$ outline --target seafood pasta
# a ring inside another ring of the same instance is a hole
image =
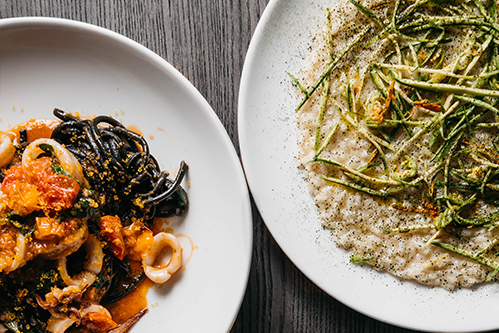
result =
[[[182,251],[178,240],[173,234],[166,232],[152,233],[152,222],[155,217],[183,216],[188,210],[187,194],[180,185],[187,171],[187,165],[182,161],[174,179],[170,178],[168,172],[162,171],[142,136],[125,128],[119,121],[107,116],[98,116],[92,119],[81,119],[56,108],[53,112],[59,121],[32,120],[0,133],[0,332],[47,332],[60,333],[77,329],[82,332],[126,332],[147,310],[141,309],[122,322],[115,322],[106,306],[123,298],[146,278],[155,283],[165,283],[180,268]],[[171,248],[171,258],[166,263],[156,259],[164,247]]]

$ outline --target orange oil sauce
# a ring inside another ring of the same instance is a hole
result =
[[[128,125],[126,128],[131,131],[142,136],[143,136],[143,134],[139,127],[137,125],[131,124],[132,125]]]
[[[185,238],[189,242],[190,246],[190,250],[187,257],[184,256],[184,248],[182,248],[182,268],[186,268],[185,267],[191,259],[195,249],[195,245],[192,239],[188,235],[181,233],[175,234],[173,229],[169,225],[169,221],[165,218],[155,218],[154,223],[151,229],[154,235],[160,232],[165,232],[173,234],[178,238]]]
[[[132,292],[120,300],[105,306],[111,312],[112,318],[117,324],[121,324],[142,310],[148,307],[147,300],[147,293],[151,287],[156,284],[147,278],[145,278]]]
[[[105,305],[105,308],[109,311],[114,322],[119,325],[122,324],[139,312],[147,308],[147,300],[146,296],[148,291],[155,283],[150,280],[146,277],[132,292],[123,298],[113,303]],[[85,329],[85,331],[80,328],[70,330],[71,333],[80,333],[87,332]]]
[[[191,246],[191,250],[188,257],[182,260],[183,262],[183,269],[188,264],[192,257],[195,247],[193,240],[188,236],[184,234],[181,233],[174,235],[178,238],[183,238],[187,239],[190,243]]]

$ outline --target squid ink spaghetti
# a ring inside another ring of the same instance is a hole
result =
[[[138,311],[122,322],[115,322],[106,306],[118,301],[133,291],[140,282],[147,278],[155,283],[164,283],[181,267],[182,251],[178,239],[169,232],[152,232],[153,219],[157,217],[185,216],[189,206],[187,194],[181,185],[189,167],[182,160],[174,178],[160,167],[143,136],[128,129],[112,117],[98,116],[91,119],[82,119],[56,108],[53,112],[59,121],[30,120],[0,134],[0,332],[46,332],[59,333],[77,330],[81,332],[125,332],[144,315],[147,309]],[[156,260],[163,248],[171,248],[171,257],[167,263]]]

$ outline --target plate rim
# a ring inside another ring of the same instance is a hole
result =
[[[271,16],[275,8],[281,0],[270,0],[262,15],[261,19],[258,23],[251,40],[246,55],[241,76],[238,103],[238,131],[241,154],[241,159],[244,167],[245,153],[243,153],[247,150],[242,148],[247,145],[246,138],[246,128],[241,119],[245,109],[243,101],[246,101],[245,92],[251,84],[248,78],[250,65],[254,60],[254,55],[257,54],[257,45],[263,37],[266,25],[269,24]],[[289,257],[276,240],[278,245],[289,260],[310,280],[320,288],[331,296],[336,298],[335,296],[325,290],[326,286],[319,280],[305,272],[298,266],[293,258]],[[257,197],[253,196],[253,198],[265,224],[274,238],[276,238],[276,231],[273,226],[266,223],[263,217],[263,212],[258,204],[259,200]],[[251,190],[253,181],[247,178],[248,184]]]

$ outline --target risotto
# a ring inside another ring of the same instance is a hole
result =
[[[337,245],[351,251],[351,261],[365,263],[404,279],[413,279],[430,286],[442,287],[450,290],[492,280],[499,269],[498,251],[499,197],[499,149],[498,145],[499,51],[496,36],[499,32],[494,1],[403,1],[363,2],[339,0],[326,12],[324,29],[317,35],[303,71],[292,80],[301,91],[297,110],[299,159],[325,228],[329,228]]]

